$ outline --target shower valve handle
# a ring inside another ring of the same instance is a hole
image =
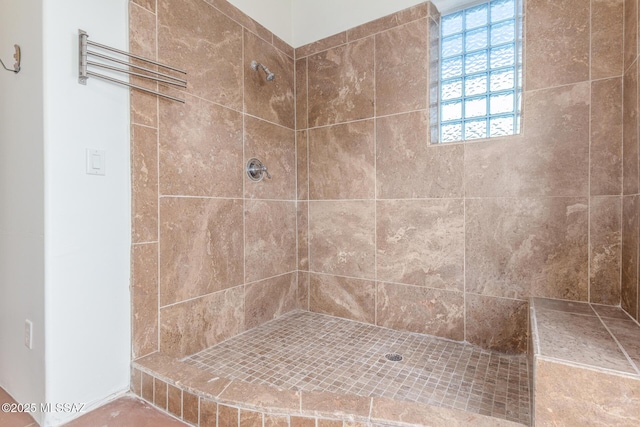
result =
[[[265,174],[268,179],[272,178],[266,166],[259,160],[255,158],[253,158],[248,161],[247,165],[246,170],[248,176],[252,181],[257,182],[261,181]]]

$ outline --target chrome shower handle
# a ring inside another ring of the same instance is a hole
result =
[[[272,178],[267,168],[261,161],[256,158],[253,158],[248,161],[246,168],[246,172],[250,180],[257,182],[261,181],[264,177],[265,174],[268,179]]]

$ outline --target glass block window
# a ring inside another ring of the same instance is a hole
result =
[[[441,17],[440,88],[439,110],[440,124],[440,142],[449,142],[518,134],[520,125],[521,81],[521,34],[522,22],[520,18],[518,0],[491,0]]]

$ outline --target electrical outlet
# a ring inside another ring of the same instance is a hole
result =
[[[25,346],[29,349],[32,349],[33,342],[32,341],[33,328],[33,324],[29,319],[25,320],[24,337],[24,342]]]

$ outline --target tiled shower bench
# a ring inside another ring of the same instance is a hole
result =
[[[530,339],[529,354],[532,370],[533,426],[640,426],[640,326],[620,308],[593,304],[547,299],[533,298],[530,302]]]

